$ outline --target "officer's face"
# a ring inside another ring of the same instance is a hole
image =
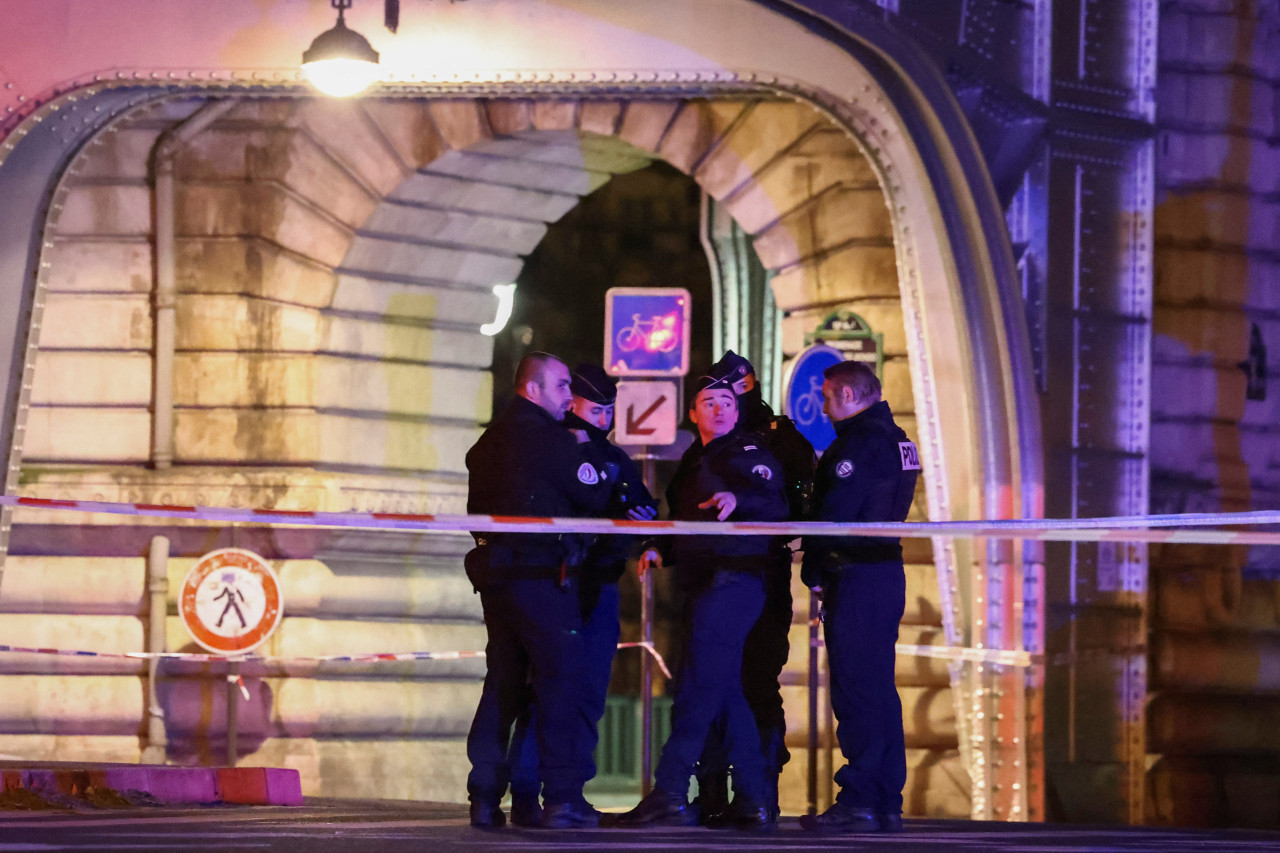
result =
[[[575,395],[572,399],[572,409],[578,417],[604,431],[608,431],[612,425],[614,414],[614,405],[597,403]]]
[[[690,413],[690,419],[697,426],[701,438],[704,444],[731,431],[736,424],[738,413],[736,396],[729,388],[710,388],[699,392]]]
[[[732,387],[735,394],[740,396],[752,390],[756,386],[755,376],[752,372],[745,375],[745,376],[733,383]]]
[[[833,422],[843,420],[857,413],[859,408],[853,399],[852,391],[846,386],[838,385],[828,379],[823,382],[822,388],[823,400],[823,412]]]
[[[541,381],[535,384],[537,399],[530,399],[558,420],[562,420],[570,407],[573,395],[570,389],[570,373],[568,367],[562,362],[550,361],[545,366]]]

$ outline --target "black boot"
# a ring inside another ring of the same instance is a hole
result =
[[[685,795],[668,793],[656,787],[650,794],[643,798],[637,806],[617,818],[613,825],[619,827],[635,827],[659,825],[664,826],[692,826],[698,823],[697,809],[689,804]]]
[[[776,818],[765,805],[756,803],[741,795],[737,795],[718,821],[719,826],[745,831],[768,832],[776,829]]]
[[[881,821],[873,810],[851,806],[837,802],[822,814],[801,816],[799,823],[803,829],[822,834],[867,833],[881,832]]]
[[[495,829],[503,827],[506,822],[505,816],[496,802],[478,801],[472,801],[470,805],[470,823],[472,827],[483,829]]]
[[[560,829],[593,828],[599,826],[601,815],[584,798],[573,802],[556,804],[546,803],[542,810],[540,826],[545,829]]]
[[[529,828],[541,826],[543,811],[536,797],[516,797],[513,794],[510,812],[510,822],[515,826]]]

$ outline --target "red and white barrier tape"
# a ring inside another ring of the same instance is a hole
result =
[[[251,655],[220,655],[205,653],[100,652],[0,645],[0,652],[76,657],[142,660],[155,659],[207,663],[239,663],[286,664],[336,662],[381,662],[431,660],[453,660],[485,658],[484,651],[457,651],[388,653],[291,657]],[[1029,666],[1038,661],[1027,651],[1018,651],[897,643],[896,652],[902,655],[1021,667]],[[650,642],[624,642],[616,644],[618,649],[638,648],[651,655],[665,676],[671,680],[672,675],[662,656]]]
[[[790,538],[806,535],[867,536],[922,538],[932,537],[989,538],[1047,541],[1109,541],[1184,544],[1251,545],[1280,545],[1280,532],[1203,529],[1226,525],[1280,525],[1280,511],[1110,517],[1106,518],[854,523],[814,522],[708,522],[494,516],[486,515],[443,515],[361,512],[331,512],[273,509],[248,509],[33,498],[0,495],[0,506],[237,523],[298,525],[326,528],[388,529],[433,532],[569,532],[604,534],[669,535],[784,535]]]
[[[453,651],[332,655],[293,657],[250,655],[220,655],[207,653],[151,652],[104,652],[13,646],[0,644],[0,652],[76,657],[141,660],[157,659],[205,663],[242,663],[285,664],[335,662],[379,662],[433,660],[483,659],[487,654],[483,651]],[[668,679],[672,677],[663,657],[650,642],[625,642],[617,644],[618,649],[638,648],[653,656],[658,666]]]

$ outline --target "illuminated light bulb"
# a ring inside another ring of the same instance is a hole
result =
[[[364,37],[346,26],[343,11],[351,6],[353,0],[331,0],[331,4],[339,11],[336,26],[318,36],[302,56],[302,71],[309,81],[324,94],[336,97],[349,97],[367,89],[380,79],[379,55]]]
[[[308,63],[303,66],[303,71],[309,81],[321,92],[332,97],[350,97],[367,89],[379,80],[381,72],[379,66],[362,60],[346,58],[337,58]]]

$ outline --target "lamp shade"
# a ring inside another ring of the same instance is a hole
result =
[[[362,35],[348,28],[340,17],[336,25],[318,36],[303,54],[302,70],[308,79],[323,93],[339,97],[351,96],[367,88],[379,79],[379,54]]]

